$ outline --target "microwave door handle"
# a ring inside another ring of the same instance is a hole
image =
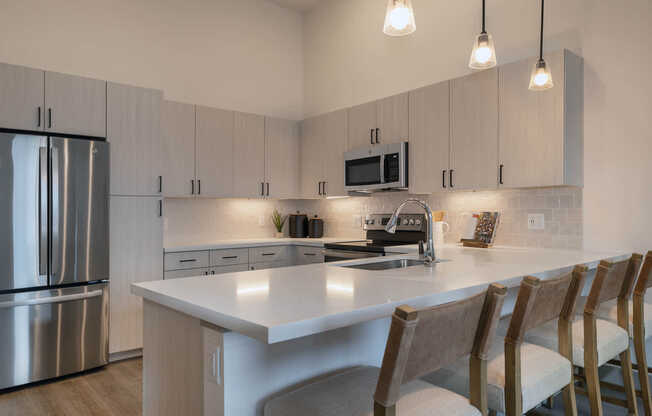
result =
[[[380,182],[381,184],[385,184],[386,183],[385,178],[385,160],[386,156],[384,153],[380,155]]]

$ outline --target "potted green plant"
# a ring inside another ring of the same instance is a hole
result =
[[[276,237],[279,238],[284,238],[283,227],[287,219],[287,216],[283,216],[275,209],[272,214],[272,221],[276,230]]]

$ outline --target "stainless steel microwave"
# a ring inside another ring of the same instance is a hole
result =
[[[349,151],[344,154],[345,166],[345,190],[351,192],[370,192],[375,191],[408,189],[408,142],[381,144]]]

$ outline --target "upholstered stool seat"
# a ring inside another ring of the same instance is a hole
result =
[[[526,412],[559,391],[571,382],[571,363],[555,351],[525,342],[521,346],[521,375],[523,412]],[[487,365],[487,374],[488,384],[487,389],[489,409],[505,413],[505,371],[504,338],[497,338],[490,348]],[[468,359],[463,359],[450,366],[445,367],[423,378],[427,381],[462,395],[468,395]]]
[[[598,311],[598,316],[603,319],[613,322],[617,322],[617,299],[603,303]],[[643,304],[644,314],[644,319],[645,337],[646,339],[652,336],[652,304],[645,303]],[[629,326],[630,336],[633,337],[634,333],[633,320],[634,322],[633,306],[633,302],[629,301],[629,316],[630,322]]]
[[[380,369],[375,367],[358,367],[316,382],[267,402],[264,411],[264,416],[373,416],[374,401],[373,396],[377,385]],[[480,416],[481,412],[469,403],[468,398],[418,379],[402,385],[400,397],[397,403],[397,413],[401,416]]]
[[[599,367],[629,348],[629,337],[626,331],[615,323],[602,319],[596,319],[597,341],[597,351],[598,355],[597,366]],[[525,337],[525,341],[534,344],[553,350],[557,349],[558,342],[557,333],[557,321],[550,321],[528,332]],[[578,314],[572,325],[572,350],[573,364],[580,367],[585,367],[584,358],[584,350],[585,346],[584,333],[584,320]]]

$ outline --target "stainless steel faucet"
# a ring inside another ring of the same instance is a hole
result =
[[[427,223],[427,244],[426,249],[424,252],[425,266],[431,266],[436,260],[433,237],[433,223],[432,210],[426,202],[417,199],[411,198],[403,202],[394,212],[385,228],[386,231],[393,234],[396,232],[398,217],[402,209],[407,205],[412,203],[418,205],[423,208],[426,213]]]

